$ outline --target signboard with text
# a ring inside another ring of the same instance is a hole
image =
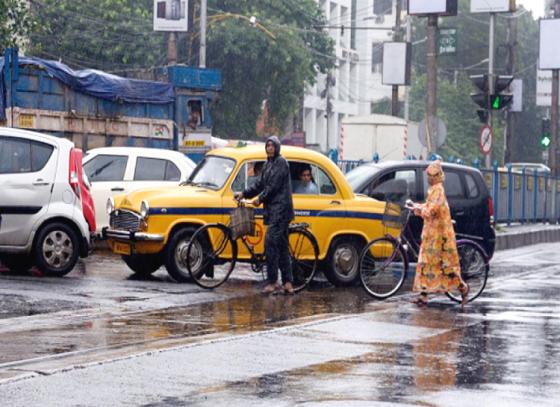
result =
[[[516,7],[515,0],[471,0],[471,13],[487,13],[506,12],[510,12],[514,11]]]
[[[457,49],[457,30],[453,28],[447,29],[443,28],[439,30],[438,47],[438,55],[451,55],[456,53]]]
[[[552,104],[552,72],[550,71],[537,70],[536,101],[536,106],[546,106],[550,107]],[[560,100],[559,103],[560,106]]]

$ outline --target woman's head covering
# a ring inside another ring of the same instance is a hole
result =
[[[429,164],[429,165],[426,170],[427,174],[433,177],[433,178],[436,183],[441,182],[443,182],[444,178],[444,174],[440,160],[436,160]]]

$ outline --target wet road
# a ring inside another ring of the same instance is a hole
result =
[[[254,294],[257,289],[249,275],[211,293],[193,286],[173,284],[162,269],[149,281],[135,281],[120,263],[110,256],[95,255],[64,279],[51,279],[1,274],[0,282],[2,286],[0,324],[0,396],[6,405],[263,405],[307,405],[560,406],[560,331],[558,290],[560,286],[560,244],[551,244],[498,253],[492,264],[492,276],[484,295],[462,313],[444,297],[433,301],[422,310],[407,302],[405,295],[382,303],[368,298],[360,288],[337,289],[322,284],[296,297],[264,297]]]

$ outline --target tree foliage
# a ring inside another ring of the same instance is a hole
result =
[[[477,158],[482,159],[478,142],[481,125],[476,114],[477,105],[470,100],[470,93],[476,91],[470,80],[469,75],[488,73],[487,63],[479,63],[488,57],[489,14],[470,14],[470,0],[460,0],[458,16],[441,18],[440,28],[457,28],[458,46],[456,55],[442,55],[438,57],[438,87],[437,91],[438,115],[446,124],[448,132],[445,144],[437,151],[446,158],[450,156],[460,157],[467,161]],[[517,43],[514,48],[516,55],[513,70],[514,77],[523,79],[523,112],[517,114],[517,122],[512,155],[512,161],[539,161],[541,157],[538,142],[540,109],[536,105],[536,63],[538,55],[538,24],[529,13],[518,12],[514,14],[498,14],[496,20],[496,33],[495,74],[507,75],[508,37],[507,33],[509,21],[514,17],[517,21]],[[421,120],[425,114],[426,80],[426,44],[424,40],[413,48],[414,81],[411,91],[411,120]],[[503,136],[505,124],[503,112],[495,113],[493,123],[494,144],[492,158],[501,162],[503,155]],[[413,18],[413,41],[422,41],[426,36],[426,18]]]
[[[208,0],[207,67],[222,69],[224,84],[222,94],[213,111],[215,134],[225,137],[254,138],[256,121],[260,115],[263,102],[268,100],[268,127],[280,129],[298,108],[305,84],[313,82],[318,71],[324,71],[331,65],[333,49],[332,41],[324,31],[315,27],[324,23],[324,18],[315,0]],[[32,36],[32,50],[35,55],[61,60],[73,66],[96,68],[114,72],[141,67],[148,68],[166,63],[167,49],[164,34],[152,32],[153,0],[42,0],[34,3],[33,10],[42,23]],[[191,2],[190,13],[196,29],[178,36],[179,62],[198,66],[198,18],[200,14],[198,2]],[[251,15],[257,19],[253,24],[250,20]]]
[[[6,47],[19,46],[23,46],[23,40],[34,27],[34,21],[28,12],[27,1],[23,0],[0,0],[0,49],[4,49]]]
[[[255,122],[261,113],[262,101],[267,101],[269,123],[267,127],[281,130],[287,120],[298,109],[305,85],[314,81],[318,70],[324,72],[331,66],[332,42],[322,30],[313,27],[324,23],[322,14],[314,0],[288,0],[280,2],[273,0],[209,0],[213,16],[229,16],[209,25],[208,65],[222,69],[224,77],[224,91],[214,111],[216,134],[227,137],[252,138],[255,133]],[[258,22],[256,26],[235,16],[254,16]]]
[[[152,0],[42,0],[32,2],[32,12],[40,23],[32,33],[30,51],[36,56],[61,60],[75,67],[85,67],[113,71],[142,67],[151,67],[165,62],[166,48],[163,33],[153,31]]]

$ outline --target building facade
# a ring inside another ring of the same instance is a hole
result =
[[[306,135],[306,144],[324,152],[338,148],[340,140],[340,132],[341,122],[344,117],[370,114],[374,103],[384,98],[391,97],[391,87],[381,85],[382,43],[392,39],[392,28],[395,22],[395,0],[317,0],[325,15],[329,33],[335,42],[335,56],[334,67],[329,74],[319,74],[315,84],[306,89],[303,105],[303,129]]]

